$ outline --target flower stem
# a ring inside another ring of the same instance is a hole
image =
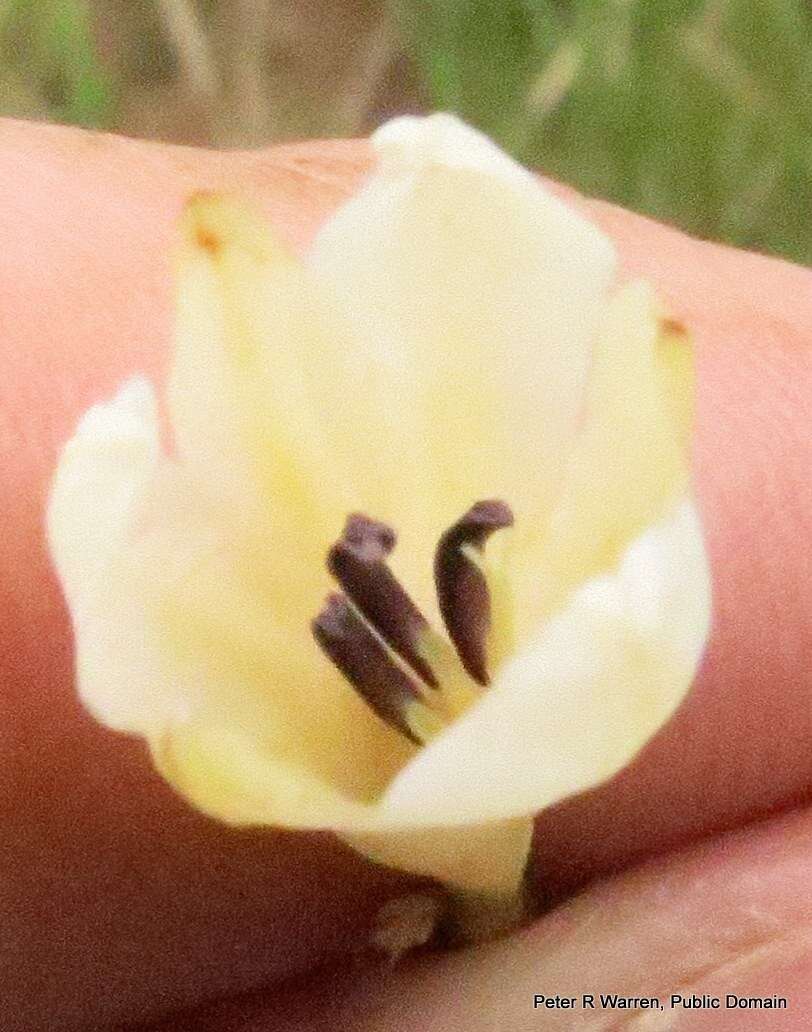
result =
[[[489,940],[507,934],[521,925],[528,919],[530,912],[528,894],[523,880],[511,894],[489,894],[455,893],[452,898],[450,919],[452,940],[462,945]]]

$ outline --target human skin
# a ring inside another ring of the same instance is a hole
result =
[[[293,246],[303,248],[328,212],[357,185],[370,157],[363,143],[310,144],[250,153],[220,154],[134,142],[67,129],[2,121],[0,132],[0,488],[7,512],[0,544],[0,844],[0,1027],[8,1031],[102,1027],[108,1021],[143,1020],[297,974],[363,946],[379,904],[412,884],[374,867],[325,836],[224,828],[193,812],[156,778],[140,745],[95,725],[74,698],[69,623],[42,541],[43,506],[58,452],[82,411],[138,370],[163,383],[171,342],[171,245],[180,205],[195,188],[224,188],[254,197]],[[594,881],[584,895],[510,940],[364,982],[334,983],[349,1028],[493,1028],[493,1006],[503,1006],[506,1027],[542,1027],[527,1003],[534,992],[661,992],[714,979],[722,994],[761,978],[764,993],[793,992],[793,1010],[755,1027],[790,1028],[804,1015],[800,988],[808,983],[812,913],[805,897],[812,864],[812,823],[802,809],[812,795],[812,680],[807,659],[812,652],[812,434],[812,273],[780,262],[702,243],[623,211],[565,193],[616,240],[625,274],[643,274],[696,338],[698,370],[695,478],[714,576],[714,625],[710,647],[693,691],[680,712],[627,770],[602,788],[561,804],[539,817],[535,857],[538,886],[549,904]],[[294,990],[237,1004],[244,1028],[319,1029],[312,990]],[[233,1028],[237,1019],[220,1005],[189,1019],[195,1028]],[[789,807],[794,813],[725,838],[718,834]],[[733,1014],[682,1016],[723,1030],[723,1020],[750,1020]],[[571,1014],[545,1012],[546,1027],[573,1027]],[[655,864],[607,878],[651,854],[664,854]]]

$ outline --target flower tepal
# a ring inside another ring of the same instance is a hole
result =
[[[616,284],[611,242],[478,133],[448,115],[393,120],[373,136],[378,164],[364,186],[323,228],[307,256],[298,260],[243,203],[213,194],[193,197],[184,214],[178,260],[176,347],[167,398],[174,447],[161,451],[154,389],[139,377],[85,415],[60,459],[48,511],[49,540],[74,623],[79,692],[101,722],[144,737],[161,772],[193,804],[226,822],[331,830],[379,862],[438,879],[449,889],[463,935],[484,935],[517,917],[535,812],[603,780],[625,765],[675,710],[691,685],[709,629],[709,576],[688,467],[693,395],[691,348],[683,328],[662,314],[645,283]]]

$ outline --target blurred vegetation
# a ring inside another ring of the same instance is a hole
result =
[[[805,0],[332,0],[0,0],[0,114],[73,123],[161,139],[220,146],[252,146],[294,136],[359,134],[397,112],[442,108],[456,111],[491,134],[522,160],[585,191],[672,222],[700,235],[812,262],[809,214],[812,210],[812,2]]]

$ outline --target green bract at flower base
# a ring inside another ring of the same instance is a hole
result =
[[[448,115],[397,119],[374,134],[378,166],[362,190],[327,223],[302,262],[292,256],[254,214],[233,199],[200,194],[187,205],[179,254],[176,350],[167,400],[176,452],[162,453],[153,388],[138,377],[84,416],[58,467],[49,510],[49,540],[74,620],[79,690],[88,708],[108,726],[144,736],[160,771],[192,804],[229,823],[331,830],[376,861],[439,880],[451,891],[459,935],[474,939],[510,925],[521,917],[521,888],[536,811],[614,775],[673,713],[691,684],[709,629],[709,575],[687,467],[693,390],[691,350],[680,327],[662,318],[645,283],[614,284],[615,260],[610,241],[480,135]]]

